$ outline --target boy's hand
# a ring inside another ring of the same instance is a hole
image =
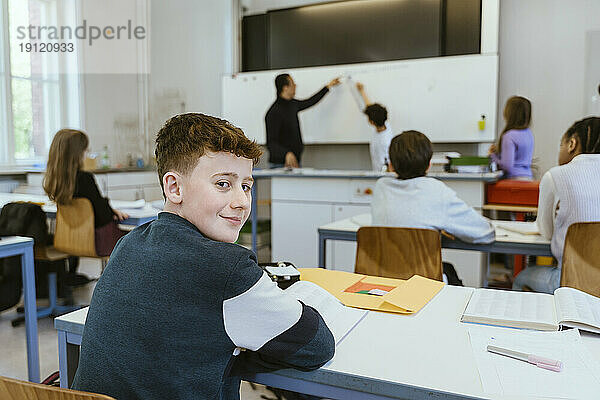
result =
[[[114,217],[113,217],[115,220],[122,221],[129,218],[129,215],[121,211],[115,209],[114,211],[113,209],[114,215]]]
[[[362,83],[358,82],[357,81],[356,86],[357,90],[361,92],[364,90],[364,85]]]
[[[287,152],[285,158],[285,162],[284,167],[287,168],[298,168],[299,166],[298,161],[294,153],[292,152]]]

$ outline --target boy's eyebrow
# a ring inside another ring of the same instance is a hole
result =
[[[223,172],[221,173],[216,173],[211,176],[213,178],[219,176],[230,176],[234,178],[238,178],[240,176],[236,173],[232,172]],[[254,182],[254,180],[252,176],[250,176],[242,179],[250,181]]]
[[[222,176],[231,176],[237,178],[238,176],[238,174],[233,172],[220,172],[212,175],[211,177]]]

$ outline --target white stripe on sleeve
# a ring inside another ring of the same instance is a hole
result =
[[[302,314],[302,304],[293,297],[283,291],[263,272],[261,278],[247,291],[223,302],[223,317],[226,332],[236,346],[255,351],[262,347],[267,342],[285,331],[298,322]]]

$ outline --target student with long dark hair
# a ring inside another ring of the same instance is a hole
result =
[[[128,215],[117,210],[113,210],[110,206],[107,199],[102,196],[92,174],[82,170],[83,161],[89,142],[87,135],[82,131],[71,129],[62,129],[56,133],[50,147],[47,167],[43,182],[43,187],[49,198],[55,202],[58,207],[69,204],[73,198],[88,198],[93,206],[95,229],[96,251],[99,256],[108,256],[118,240],[125,232],[119,230],[116,221],[126,219]]]
[[[553,293],[560,283],[563,250],[567,228],[574,223],[581,222],[600,221],[600,117],[589,117],[574,123],[566,132],[561,139],[558,159],[559,165],[545,173],[540,183],[537,223],[541,235],[551,240],[551,250],[558,263],[558,267],[538,266],[528,267],[517,276],[512,289],[522,289],[525,285],[538,292]]]
[[[520,96],[513,96],[507,100],[503,114],[506,124],[500,136],[497,144],[492,144],[489,149],[489,155],[492,161],[496,162],[497,166],[504,171],[504,177],[514,179],[532,179],[531,163],[533,154],[534,142],[533,136],[529,127],[531,119],[531,104],[529,100]]]

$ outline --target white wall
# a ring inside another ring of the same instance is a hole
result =
[[[92,46],[80,41],[79,46],[81,53],[78,61],[81,74],[82,111],[81,126],[90,136],[90,151],[100,152],[104,146],[108,147],[112,164],[125,163],[127,153],[144,155],[145,121],[146,117],[143,75],[136,72],[147,72],[147,39],[138,41],[123,40],[119,41],[98,41]],[[140,1],[105,0],[101,2],[78,2],[77,17],[79,25],[85,20],[89,25],[108,26],[122,25],[130,19],[134,25],[148,26],[148,9],[149,3]]]
[[[194,111],[219,115],[221,110],[221,76],[226,72],[231,73],[232,55],[232,1],[198,0],[151,0],[149,25],[150,39],[148,89],[148,139],[153,143],[156,132],[169,116],[186,111]],[[123,130],[115,129],[115,122],[137,121],[143,109],[138,93],[143,84],[143,76],[134,74],[87,74],[83,76],[84,112],[84,128],[90,136],[92,151],[100,151],[105,144],[110,148],[112,163],[125,162],[125,152],[121,150],[124,145],[133,146],[131,142],[140,140],[141,125],[136,126],[137,133],[121,134]],[[133,135],[137,137],[124,137]]]
[[[151,121],[150,127],[152,138],[165,119],[175,112],[188,111],[200,112],[216,115],[221,114],[221,76],[226,72],[231,73],[232,43],[232,1],[228,0],[217,1],[211,0],[152,0],[151,23],[151,69],[149,94]]]
[[[535,139],[535,149],[534,156],[538,161],[540,175],[556,164],[560,137],[573,122],[584,117],[586,113],[584,80],[585,70],[585,43],[586,31],[600,31],[600,1],[596,0],[501,0],[500,5],[500,53],[498,115],[501,116],[504,103],[511,95],[523,95],[532,101],[532,129]],[[499,117],[498,130],[502,130],[503,122]]]
[[[115,128],[115,120],[119,118],[127,118],[138,119],[138,90],[137,75],[131,74],[86,74],[82,76],[84,100],[83,105],[84,117],[83,128],[90,137],[90,151],[95,152],[100,152],[104,145],[108,146],[112,162],[123,162],[118,160],[119,156],[116,150],[120,147],[118,141],[125,138],[120,138]]]

